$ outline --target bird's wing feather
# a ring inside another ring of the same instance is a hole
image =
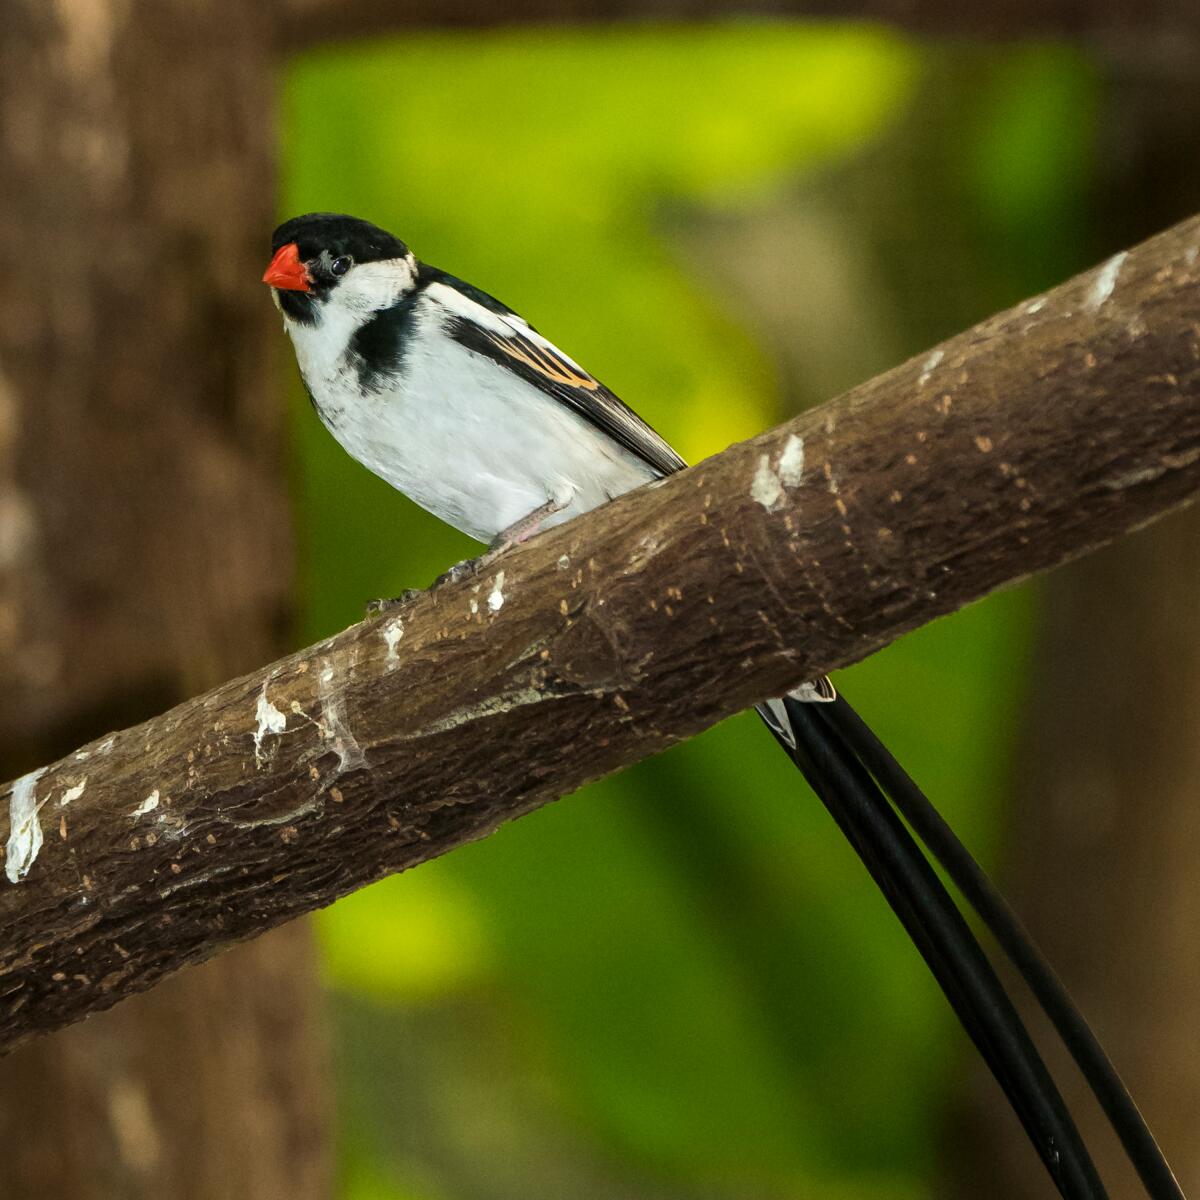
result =
[[[449,336],[468,349],[494,361],[564,405],[664,476],[685,468],[685,462],[658,433],[609,390],[522,319],[489,296],[485,305],[476,290],[440,273],[440,277],[426,285],[426,295],[446,312],[445,329]]]

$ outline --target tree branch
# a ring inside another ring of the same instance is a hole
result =
[[[514,549],[481,578],[422,596],[398,614],[374,619],[82,750],[10,786],[7,874],[0,893],[0,1048],[104,1008],[169,974],[382,876],[415,865],[817,674],[858,660],[917,625],[1146,523],[1194,495],[1200,485],[1200,218],[1193,219],[1047,294],[999,315],[821,408]]]

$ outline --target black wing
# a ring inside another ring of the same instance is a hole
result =
[[[492,297],[444,273],[428,271],[422,282],[441,283],[456,292],[460,303],[448,309],[447,333],[463,346],[494,361],[563,404],[662,475],[670,475],[687,465],[662,437],[606,387],[572,361],[521,318]],[[494,319],[476,320],[463,310],[471,303],[479,305]]]

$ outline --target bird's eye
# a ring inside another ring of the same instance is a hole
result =
[[[332,274],[336,276],[342,276],[349,270],[353,262],[352,258],[344,255],[333,260],[330,267]]]

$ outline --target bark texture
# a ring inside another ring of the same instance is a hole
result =
[[[3,0],[0,7],[0,228],[5,281],[0,291],[0,720],[7,736],[0,757],[6,772],[22,771],[112,727],[142,718],[279,652],[290,578],[281,430],[264,344],[274,341],[256,281],[272,199],[272,37],[261,6],[206,1]],[[320,1039],[309,935],[299,926],[173,981],[168,989],[10,1058],[0,1079],[0,1150],[6,1199],[49,1196],[88,1200],[116,1197],[316,1197],[326,1194]]]
[[[0,888],[0,1044],[9,1046],[150,987],[170,973],[393,871],[416,864],[818,673],[860,659],[902,633],[1029,573],[1072,557],[1183,503],[1200,489],[1200,328],[1194,316],[1200,276],[1200,219],[1192,219],[1052,291],[993,318],[821,408],[664,482],[639,491],[512,551],[479,579],[450,586],[181,706],[153,721],[96,742],[10,787],[10,885]]]

